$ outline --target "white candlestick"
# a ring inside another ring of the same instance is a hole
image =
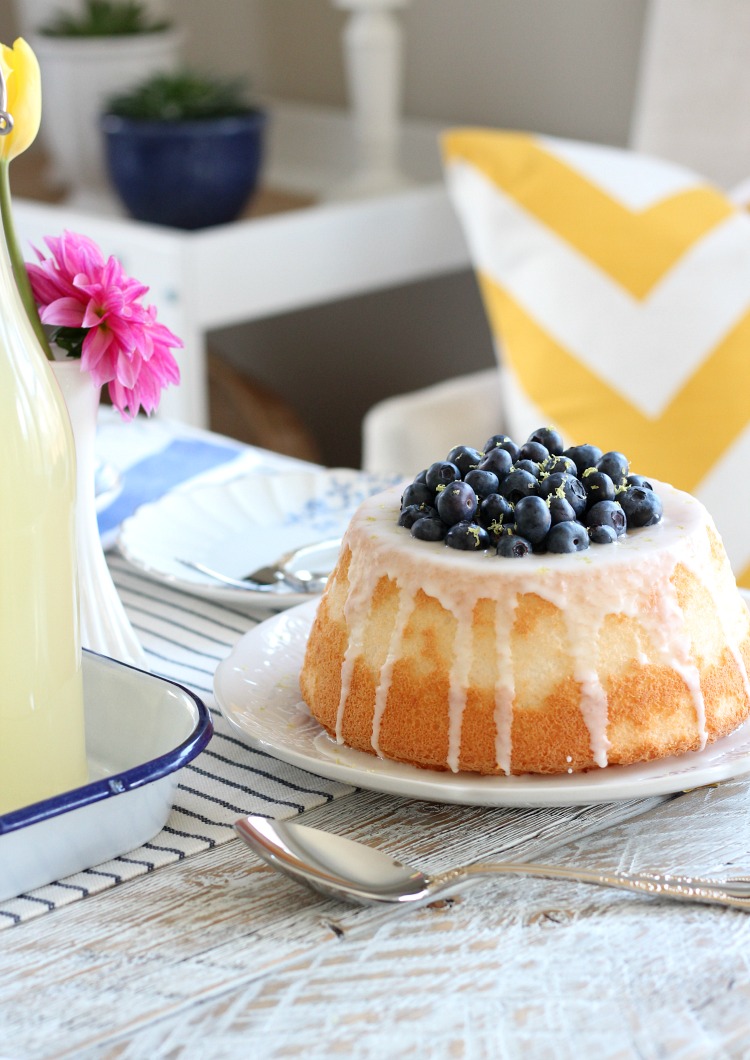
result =
[[[334,0],[335,5],[351,12],[343,32],[344,56],[355,143],[355,170],[351,177],[333,190],[332,197],[353,197],[384,193],[409,186],[411,182],[399,169],[399,131],[402,89],[403,47],[401,27],[393,13],[394,9],[404,7],[409,0]]]

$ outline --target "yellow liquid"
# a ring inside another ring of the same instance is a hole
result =
[[[63,399],[26,318],[10,277],[5,247],[0,247],[0,815],[83,784],[87,779],[75,547],[75,460],[72,435]]]

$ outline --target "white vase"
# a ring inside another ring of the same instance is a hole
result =
[[[79,0],[15,0],[14,4],[16,21],[19,27],[21,36],[27,40],[44,25],[63,12],[70,14],[80,13],[81,4]],[[167,19],[171,16],[169,0],[145,0],[143,5],[154,20]]]
[[[98,530],[94,483],[96,466],[95,447],[96,426],[100,395],[88,372],[81,371],[79,359],[52,362],[52,369],[62,392],[70,417],[75,444],[77,468],[76,478],[77,498],[76,503],[77,543],[80,594],[81,646],[147,670],[145,655],[125,611],[107,565]]]

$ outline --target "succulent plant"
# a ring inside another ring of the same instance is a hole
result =
[[[245,87],[242,81],[224,80],[188,70],[154,75],[130,90],[111,99],[106,108],[108,113],[131,119],[159,121],[180,121],[232,116],[246,114],[254,109],[247,101]]]

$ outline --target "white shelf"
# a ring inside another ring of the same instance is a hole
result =
[[[462,232],[443,187],[437,152],[438,126],[406,125],[404,130],[404,168],[415,181],[414,186],[398,193],[348,201],[324,201],[316,205],[193,232],[143,224],[117,216],[115,208],[93,210],[15,199],[14,214],[21,244],[41,246],[44,235],[58,235],[64,228],[87,233],[108,254],[117,255],[127,271],[152,288],[148,297],[159,309],[159,318],[183,339],[186,349],[180,353],[182,385],[166,390],[161,412],[195,427],[208,426],[206,331],[441,275],[469,266]],[[278,189],[324,195],[327,188],[335,188],[346,175],[351,154],[345,114],[314,108],[277,104],[271,107],[271,133],[265,183]]]

